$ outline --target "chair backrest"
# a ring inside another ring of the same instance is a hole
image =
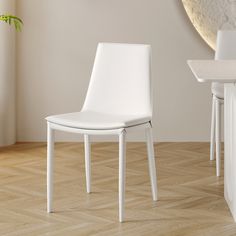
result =
[[[151,70],[150,66],[151,62],[151,49],[150,45],[134,44],[102,43],[99,43],[98,46],[91,78],[86,97],[82,110],[87,110],[99,112],[103,112],[112,114],[129,115],[145,115],[152,116],[151,74]]]
[[[215,58],[217,60],[229,60],[236,59],[236,29],[235,31],[231,30],[220,30],[219,32],[218,30],[217,37],[216,49]]]

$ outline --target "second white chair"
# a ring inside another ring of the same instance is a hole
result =
[[[116,44],[104,43],[100,43],[98,47],[91,78],[86,98],[82,110],[78,112],[47,117],[48,131],[47,170],[47,211],[52,213],[53,182],[54,131],[58,130],[83,134],[85,145],[85,162],[87,193],[91,192],[90,140],[90,135],[119,135],[119,220],[121,223],[124,219],[125,185],[125,179],[126,157],[125,153],[126,133],[130,128],[142,128],[146,133],[149,167],[151,181],[153,200],[157,201],[157,193],[156,172],[154,151],[152,133],[152,123],[151,125],[152,113],[151,76],[150,66],[151,60],[151,49],[149,45]]]
[[[210,160],[214,160],[214,155],[215,145],[214,145],[216,142],[216,175],[220,177],[221,161],[221,106],[223,105],[224,99],[224,85],[219,83],[212,83],[212,110],[211,133],[211,139],[210,156]],[[217,38],[217,43],[216,47],[215,60],[227,60],[236,59],[236,31],[225,31],[221,30],[223,31],[218,31]]]

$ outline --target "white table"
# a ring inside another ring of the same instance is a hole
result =
[[[227,203],[233,216],[235,223],[236,221],[236,83],[236,60],[221,60],[217,61],[213,60],[189,60],[188,64],[196,78],[200,82],[217,82],[224,83],[224,196]]]

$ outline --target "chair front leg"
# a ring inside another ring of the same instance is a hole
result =
[[[156,174],[156,170],[155,159],[153,141],[152,130],[151,125],[150,127],[146,129],[146,134],[147,148],[148,156],[149,170],[151,183],[152,191],[153,200],[156,201],[158,200],[157,185]]]
[[[53,192],[53,179],[54,155],[54,138],[55,134],[54,133],[55,131],[50,127],[50,123],[48,123],[47,126],[47,211],[48,213],[52,212],[52,208]]]
[[[122,222],[124,221],[124,214],[125,196],[125,180],[126,172],[125,174],[126,168],[126,141],[125,139],[126,133],[125,129],[119,136],[119,221]]]
[[[86,180],[86,185],[87,193],[90,193],[91,191],[91,148],[90,139],[89,135],[85,134],[84,136],[84,140],[85,156],[85,164]]]
[[[219,176],[220,176],[221,162],[221,103],[219,99],[216,99],[216,129],[215,133],[216,132],[215,136],[216,140],[216,175]]]
[[[210,149],[210,160],[214,160],[214,156],[215,140],[215,128],[216,112],[216,108],[215,110],[216,103],[214,95],[212,98],[212,111],[211,126],[211,134]]]

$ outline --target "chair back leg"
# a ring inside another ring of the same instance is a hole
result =
[[[150,127],[146,129],[146,137],[147,145],[148,159],[149,167],[150,179],[151,183],[152,191],[153,200],[156,201],[158,200],[157,185],[156,174],[156,170],[155,159],[153,142],[152,129],[151,127]]]
[[[119,136],[119,221],[122,222],[124,221],[124,214],[125,196],[125,190],[126,166],[126,142],[125,137],[126,139],[126,134],[125,129]]]
[[[47,129],[47,211],[48,213],[52,212],[52,208],[53,192],[53,172],[54,162],[54,136],[55,136],[53,128],[52,130],[49,123],[48,122]]]
[[[91,191],[91,148],[90,139],[89,135],[85,134],[84,136],[84,140],[85,156],[85,165],[86,181],[86,185],[87,193],[90,193]]]

